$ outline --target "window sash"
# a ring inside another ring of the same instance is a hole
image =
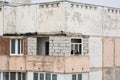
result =
[[[33,80],[57,80],[57,74],[49,73],[37,72],[36,71],[33,75]],[[37,75],[37,76],[36,77],[36,75]]]
[[[17,54],[22,55],[23,53],[23,39],[11,39],[10,42],[10,49],[11,55],[19,55]]]
[[[26,76],[25,78],[26,75],[25,72],[0,72],[4,75],[1,75],[0,79],[1,77],[1,80],[25,80]]]

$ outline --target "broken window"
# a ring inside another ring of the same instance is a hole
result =
[[[82,39],[71,39],[71,54],[74,55],[72,54],[77,55],[81,55],[82,53]]]
[[[25,77],[26,76],[24,72],[3,72],[3,76],[0,77],[2,80],[26,80]]]
[[[37,72],[39,73],[34,73],[34,75],[33,80],[57,80],[57,74],[49,73],[41,73]]]
[[[72,80],[82,80],[82,74],[72,74]]]
[[[10,51],[11,49],[10,53],[11,51],[11,55],[19,55],[23,54],[23,39],[11,39],[10,42],[10,47],[11,45]]]

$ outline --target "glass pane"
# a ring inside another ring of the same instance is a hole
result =
[[[11,53],[15,54],[15,39],[11,39]]]
[[[20,54],[20,39],[18,39],[18,54]]]
[[[18,72],[18,78],[17,76],[18,80],[21,80],[21,72]]]
[[[10,80],[16,80],[16,73],[14,72],[10,72]]]
[[[52,80],[57,80],[57,74],[52,74]]]
[[[80,39],[71,39],[71,42],[74,43],[81,43],[83,41]]]
[[[78,44],[75,44],[75,54],[78,54]]]
[[[73,49],[74,51],[73,47],[73,44],[71,44],[71,54],[73,54]]]
[[[9,73],[7,72],[3,72],[3,80],[9,80]]]
[[[82,46],[83,45],[79,44],[79,54],[82,54]]]
[[[21,39],[21,53],[23,53],[23,39]]]
[[[26,80],[26,75],[23,71],[22,76],[22,80]]]
[[[46,42],[45,45],[45,49],[46,55],[49,55],[49,42]]]
[[[46,80],[51,80],[51,74],[50,73],[46,73]]]
[[[76,75],[74,73],[72,76],[72,80],[76,80]]]
[[[38,80],[38,73],[34,73],[34,79],[32,80]]]
[[[78,74],[78,80],[82,80],[82,74]]]
[[[44,80],[44,74],[42,73],[40,73],[40,80]]]

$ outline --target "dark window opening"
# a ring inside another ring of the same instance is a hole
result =
[[[46,55],[49,55],[49,42],[46,42],[45,45],[45,51]]]

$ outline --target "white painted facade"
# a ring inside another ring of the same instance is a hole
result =
[[[4,35],[3,34],[3,11],[1,9],[0,14],[0,36]]]
[[[93,71],[89,73],[89,77],[90,75],[89,80],[103,80],[102,77],[102,70],[95,70],[97,71]]]
[[[4,23],[5,25],[5,33],[15,33],[15,32],[19,34],[21,33],[38,32],[38,33],[45,32],[55,32],[62,31],[76,33],[80,33],[85,35],[89,35],[106,36],[120,36],[119,31],[120,33],[120,27],[119,29],[120,21],[118,17],[120,17],[119,10],[113,8],[97,6],[93,5],[82,4],[78,4],[78,7],[77,4],[70,2],[57,2],[55,3],[37,4],[20,6],[14,7],[9,6],[5,6],[5,19],[6,19]]]
[[[102,37],[90,37],[89,40],[89,49],[90,63],[90,67],[102,67]]]

